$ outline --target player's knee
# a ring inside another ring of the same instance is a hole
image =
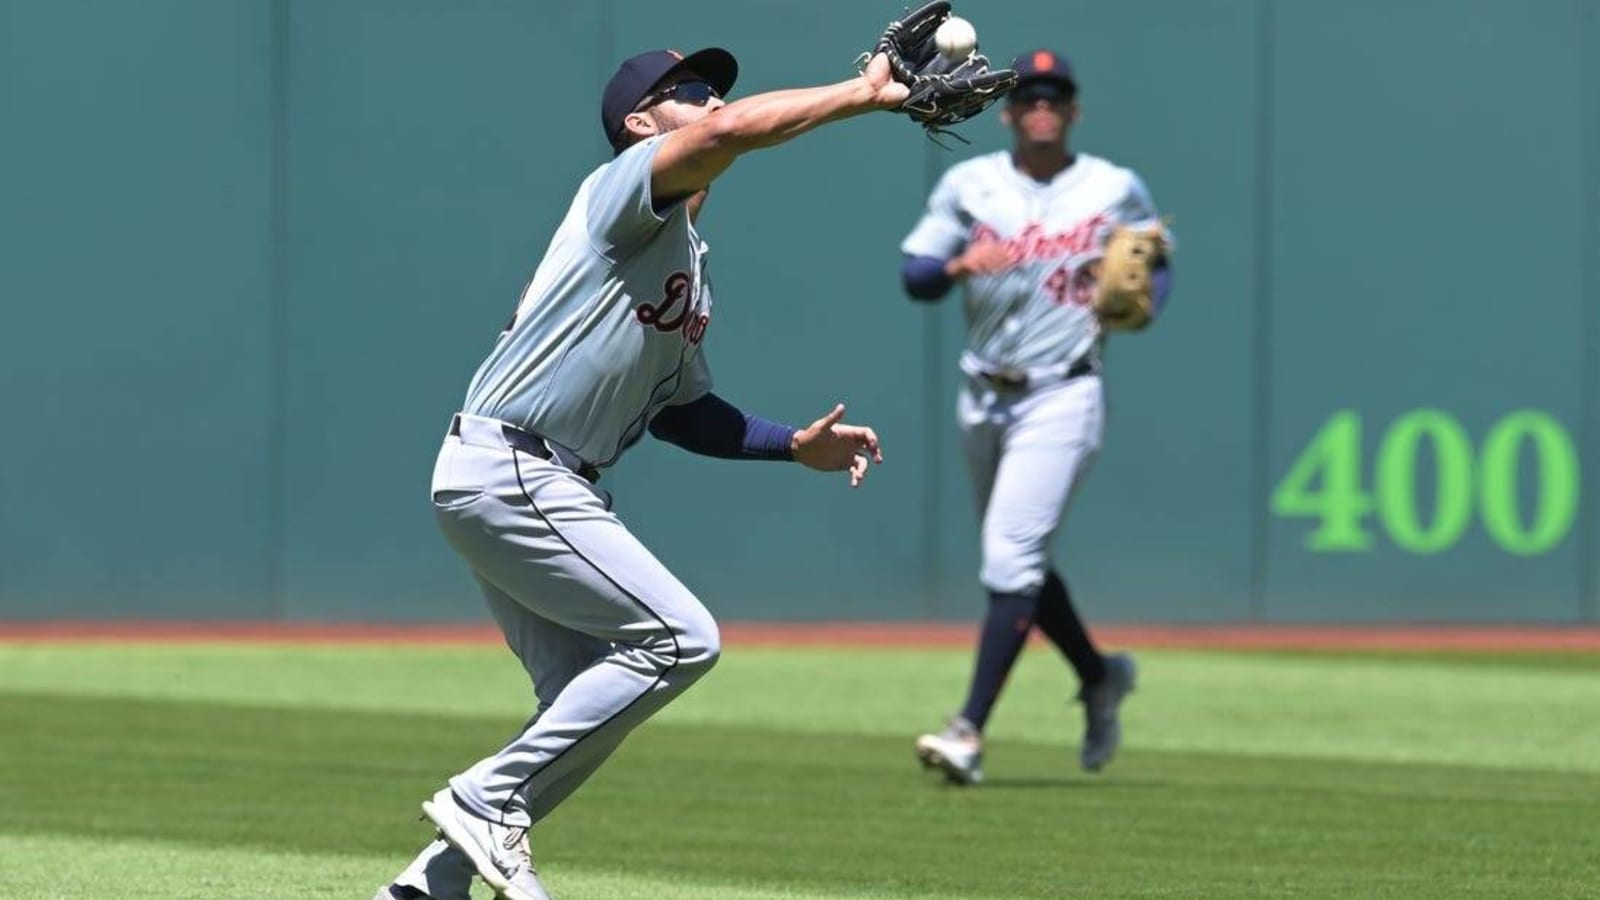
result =
[[[709,671],[719,659],[721,654],[721,639],[719,626],[707,611],[698,615],[687,617],[674,636],[677,647],[675,668],[684,674],[697,677]]]
[[[987,590],[999,593],[1029,593],[1038,590],[1043,585],[1049,562],[1042,546],[1013,541],[985,539],[980,581]]]
[[[720,637],[714,629],[710,634],[698,634],[689,640],[683,641],[683,652],[679,662],[679,668],[698,674],[703,674],[711,669],[720,658],[721,652]]]
[[[985,589],[993,593],[1006,594],[1032,594],[1039,591],[1043,584],[1043,573],[1023,568],[1004,568],[992,570],[985,566],[980,579]]]

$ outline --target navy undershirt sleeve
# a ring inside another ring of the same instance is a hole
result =
[[[947,293],[953,284],[953,280],[945,271],[946,261],[937,257],[906,254],[903,259],[902,278],[906,292],[914,299],[928,301],[940,299]]]
[[[709,393],[687,404],[665,407],[649,423],[651,435],[696,454],[727,459],[792,460],[791,443],[795,429],[754,415],[744,413],[715,394]]]

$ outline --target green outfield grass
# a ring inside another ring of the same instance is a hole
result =
[[[1600,897],[1600,668],[1594,656],[1392,655],[1141,652],[1142,686],[1127,708],[1128,745],[1106,774],[1087,777],[1074,766],[1078,717],[1064,668],[1046,649],[1032,648],[992,724],[987,786],[974,790],[948,789],[916,769],[909,742],[957,703],[969,662],[965,651],[750,649],[731,646],[718,670],[633,738],[585,789],[534,833],[534,853],[557,900],[777,898],[1519,898]],[[48,645],[0,644],[0,898],[368,898],[428,836],[416,806],[450,774],[497,746],[526,716],[530,692],[510,654],[490,648]]]

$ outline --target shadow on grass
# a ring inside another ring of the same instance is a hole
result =
[[[1069,776],[1049,777],[1001,777],[987,777],[980,789],[985,790],[1051,790],[1074,791],[1117,790],[1167,788],[1171,786],[1158,781],[1118,779],[1110,777]]]

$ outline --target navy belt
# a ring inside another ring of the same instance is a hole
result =
[[[600,473],[596,467],[567,452],[552,447],[543,437],[502,421],[499,425],[507,446],[513,449],[556,464],[593,483],[599,481]],[[461,419],[459,413],[452,417],[449,435],[461,437]]]
[[[979,378],[997,389],[1009,391],[1020,391],[1028,388],[1032,381],[1026,370],[1012,369],[1000,369],[978,373]],[[1058,381],[1063,382],[1072,380],[1098,371],[1098,365],[1089,357],[1083,357],[1070,365]],[[1043,383],[1055,383],[1058,379],[1050,378]]]

